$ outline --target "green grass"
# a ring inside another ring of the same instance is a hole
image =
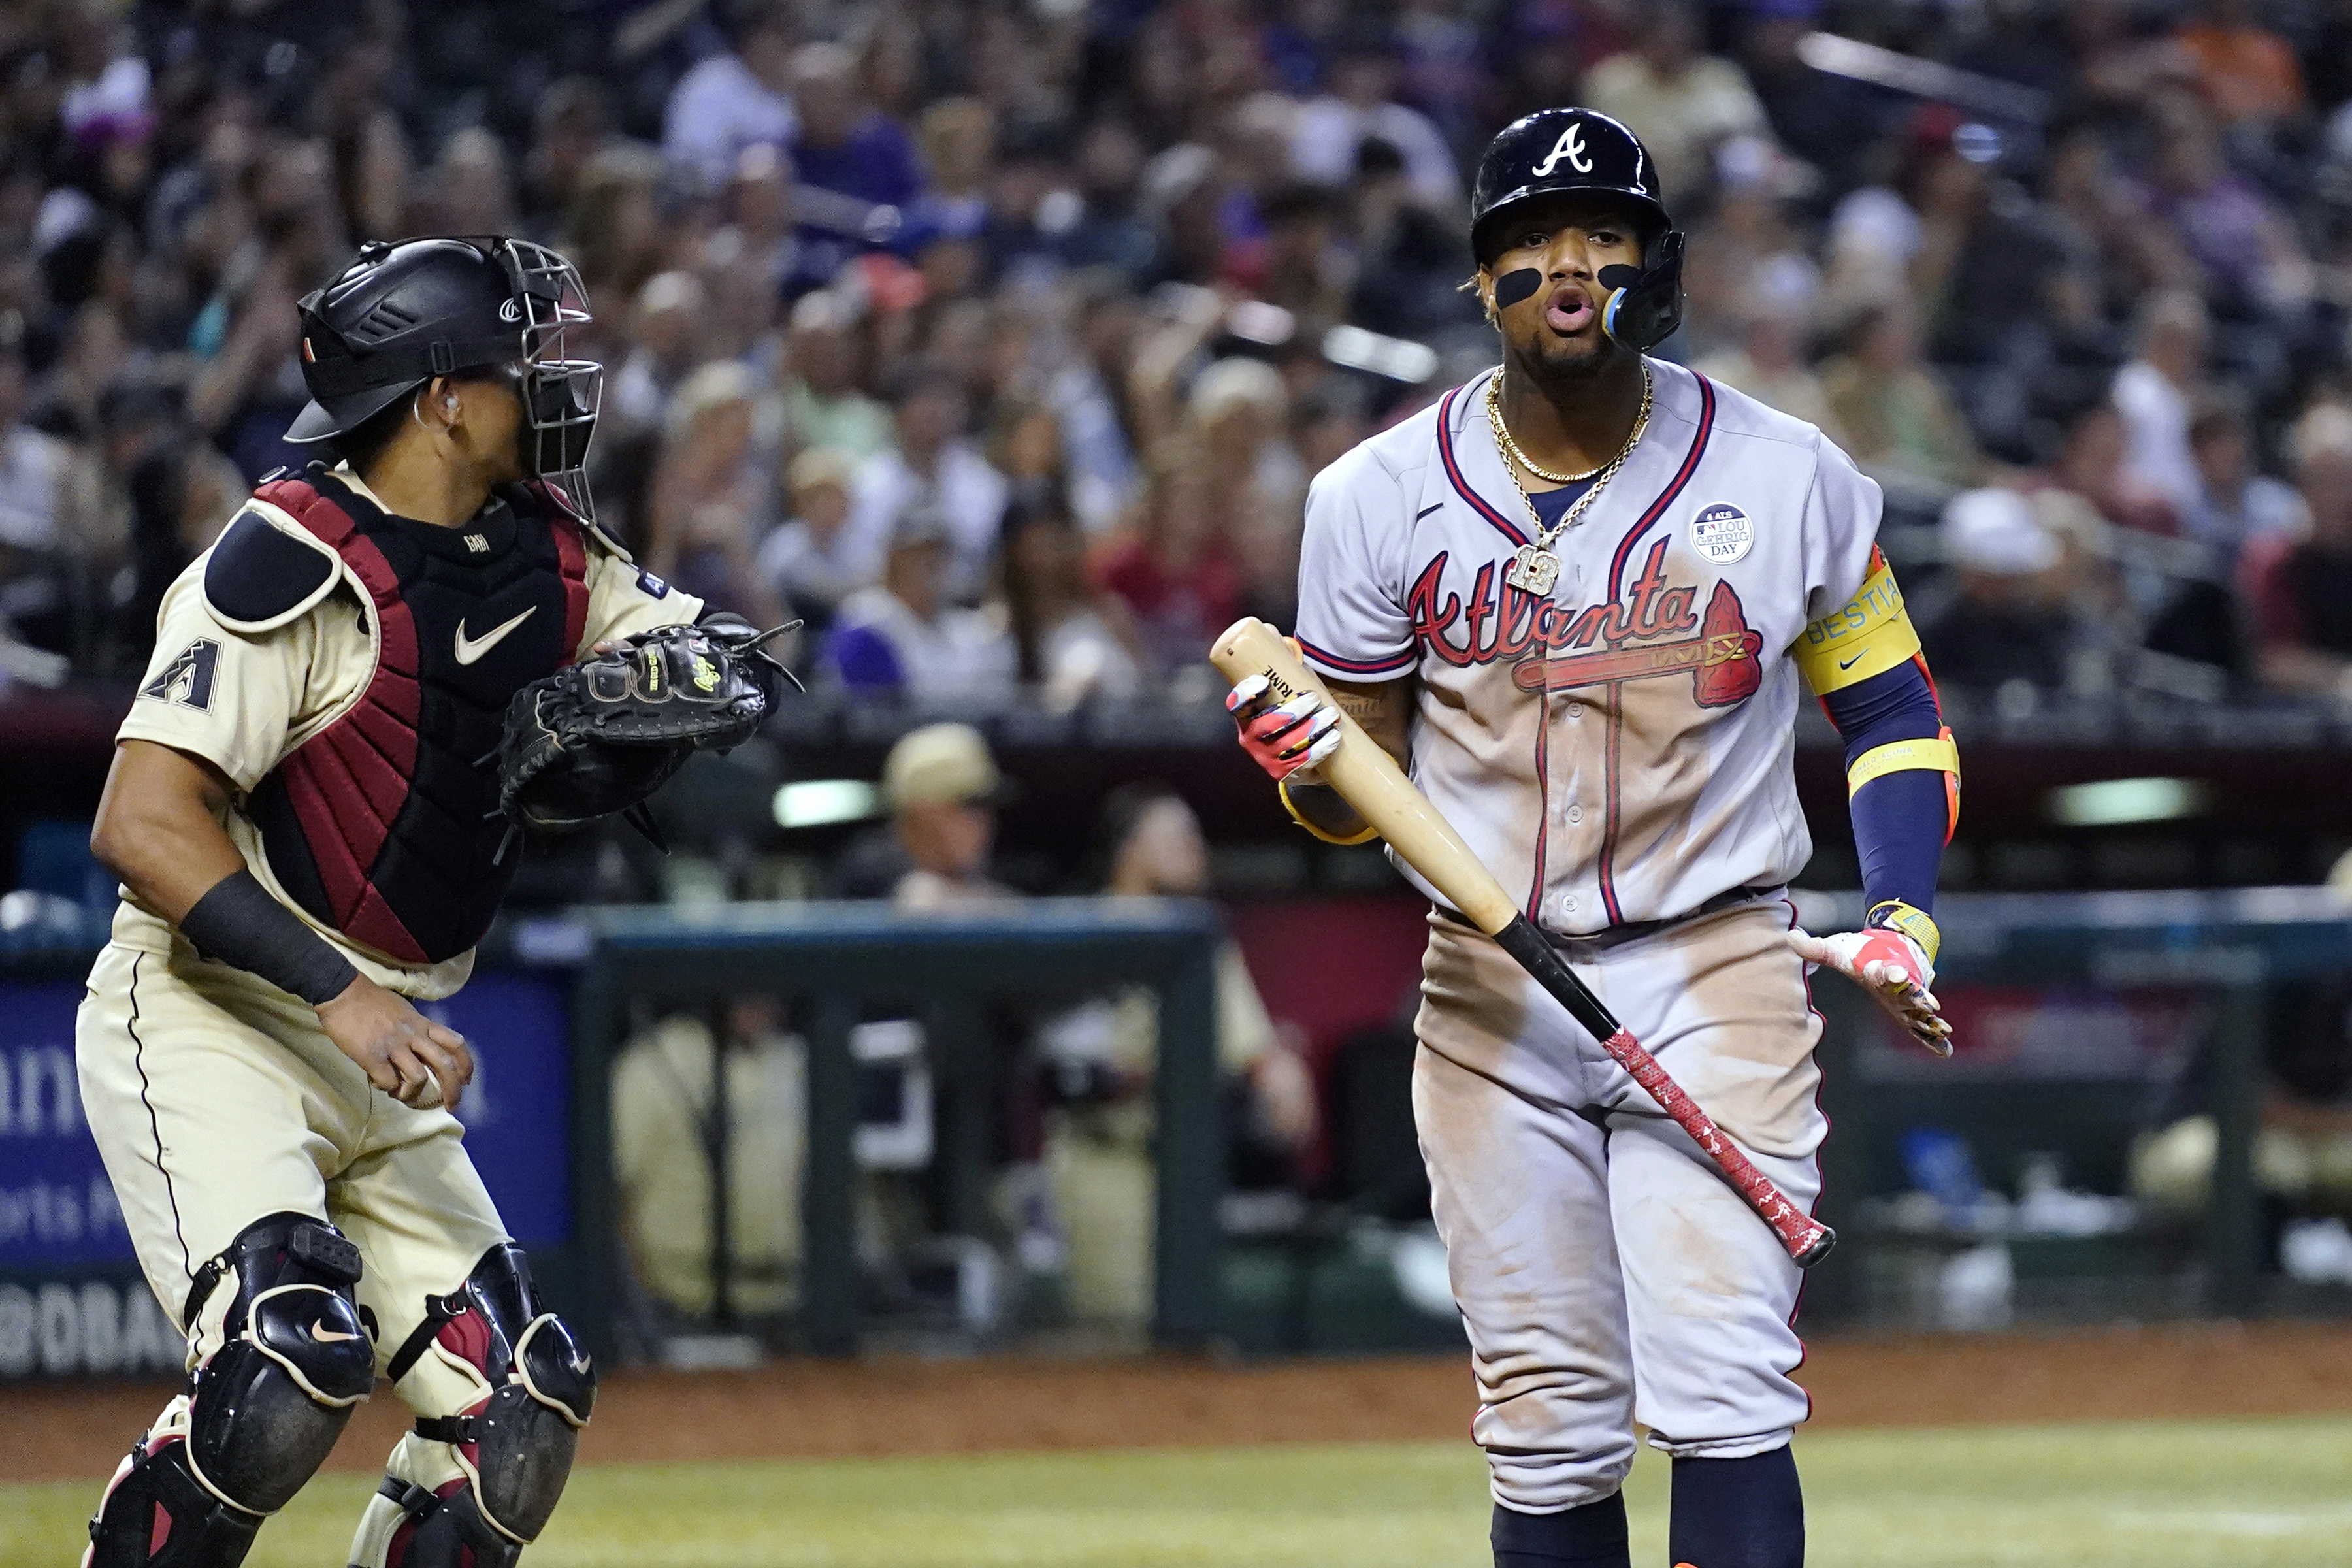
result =
[[[1486,1507],[1480,1458],[1466,1444],[1452,1442],[601,1468],[580,1472],[547,1535],[524,1559],[535,1568],[1484,1568]],[[2352,1564],[2352,1418],[1827,1432],[1801,1439],[1814,1568],[2244,1568]],[[54,1568],[75,1562],[95,1484],[0,1487],[0,1568]],[[252,1568],[328,1568],[340,1564],[368,1481],[338,1474],[315,1483],[260,1536]],[[1629,1487],[1639,1568],[1663,1568],[1667,1466],[1646,1452]]]

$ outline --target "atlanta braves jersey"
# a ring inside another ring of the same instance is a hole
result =
[[[1536,532],[1483,414],[1488,373],[1344,455],[1314,479],[1307,510],[1297,631],[1307,661],[1328,676],[1359,683],[1421,676],[1410,765],[1416,783],[1539,925],[1567,936],[1687,914],[1730,889],[1781,885],[1806,865],[1812,847],[1793,783],[1793,721],[1801,675],[1789,652],[1811,622],[1848,606],[1869,577],[1882,493],[1820,430],[1670,362],[1645,361],[1654,386],[1653,416],[1619,473],[1552,547],[1561,571],[1541,599],[1503,583],[1514,552]]]

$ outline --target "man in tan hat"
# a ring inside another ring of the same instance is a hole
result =
[[[1009,901],[1019,895],[988,877],[998,807],[1011,797],[1013,788],[999,771],[982,736],[968,724],[939,721],[909,731],[894,745],[885,764],[881,789],[892,815],[891,832],[853,847],[835,881],[842,896],[892,899],[901,909],[928,910]]]

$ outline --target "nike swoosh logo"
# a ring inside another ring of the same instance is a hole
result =
[[[589,1371],[590,1358],[584,1353],[576,1359],[571,1360],[569,1363],[574,1373],[584,1374]]]
[[[1847,669],[1862,658],[1866,656],[1867,650],[1864,650],[1846,659],[1839,662],[1838,668],[1842,670]],[[461,653],[461,662],[463,658]]]
[[[502,639],[534,614],[537,606],[533,605],[477,638],[468,638],[462,618],[455,636],[455,652],[457,664],[468,667],[478,660]]]
[[[322,1322],[314,1321],[310,1329],[310,1337],[320,1343],[349,1342],[356,1341],[362,1337],[357,1334],[327,1330]]]

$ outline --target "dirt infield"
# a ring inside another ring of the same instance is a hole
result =
[[[1466,1363],[1450,1356],[1226,1364],[1196,1359],[782,1362],[749,1373],[682,1373],[625,1370],[608,1374],[580,1455],[584,1463],[1458,1437],[1465,1441],[1474,1396]],[[2305,1414],[2352,1411],[2352,1325],[2222,1323],[1973,1337],[1818,1342],[1799,1378],[1813,1394],[1816,1426],[1838,1426]],[[103,1476],[169,1392],[152,1384],[61,1384],[0,1392],[0,1483]],[[330,1468],[375,1469],[406,1422],[399,1402],[384,1391],[360,1409]]]

